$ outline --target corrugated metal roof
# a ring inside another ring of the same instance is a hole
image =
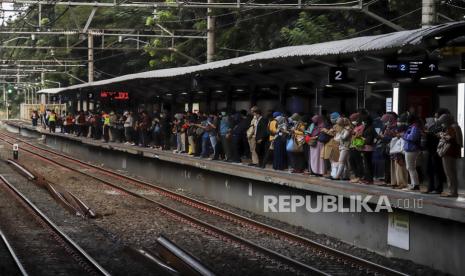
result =
[[[396,49],[408,46],[415,46],[421,44],[424,37],[440,33],[454,27],[465,27],[465,22],[462,21],[423,28],[419,29],[403,31],[373,36],[367,36],[335,41],[306,45],[284,47],[240,57],[218,61],[200,65],[193,66],[164,69],[126,75],[90,83],[85,83],[54,90],[53,92],[57,93],[69,90],[98,86],[138,79],[159,78],[166,78],[179,76],[238,65],[242,65],[253,62],[277,59],[301,57],[317,57],[379,51],[390,49]]]
[[[50,88],[48,89],[43,89],[38,91],[37,93],[46,94],[55,94],[60,92],[64,89],[66,90],[68,88]]]

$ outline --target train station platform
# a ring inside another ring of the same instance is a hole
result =
[[[58,133],[50,133],[39,127],[32,127],[27,121],[4,121],[8,130],[29,137],[40,137],[45,134],[44,144],[54,149],[90,162],[97,163],[109,168],[126,171],[131,174],[184,191],[250,211],[255,213],[337,238],[357,246],[391,257],[407,259],[420,263],[430,265],[434,263],[438,269],[454,274],[460,271],[465,271],[465,265],[461,260],[465,250],[461,245],[465,244],[465,197],[462,190],[458,198],[443,198],[437,195],[391,189],[384,186],[355,184],[343,181],[332,181],[327,179],[269,169],[263,169],[240,164],[209,160],[171,152],[116,143],[107,143],[97,140]],[[295,212],[264,212],[264,197],[268,196],[299,195],[303,196],[332,195],[345,197],[345,201],[354,196],[361,196],[374,207],[379,203],[380,197],[387,197],[393,208],[393,212],[382,212],[378,213],[360,212],[343,213],[339,212],[327,213],[321,212],[313,213],[300,209]],[[450,255],[451,250],[457,253]]]
[[[26,129],[44,134],[45,135],[59,137],[75,141],[82,144],[144,157],[156,159],[184,166],[189,166],[212,172],[238,177],[248,180],[262,181],[271,184],[285,186],[301,190],[332,195],[340,195],[347,197],[354,195],[372,196],[370,203],[377,203],[379,196],[386,195],[393,203],[407,201],[412,199],[421,200],[423,204],[422,208],[410,208],[413,206],[404,206],[405,208],[417,213],[465,223],[465,196],[464,191],[460,191],[459,198],[445,198],[435,195],[423,194],[419,192],[413,192],[393,189],[388,187],[373,185],[354,184],[347,181],[333,181],[320,177],[316,177],[300,174],[293,174],[287,171],[278,171],[267,168],[250,167],[243,163],[232,163],[196,157],[185,154],[179,154],[162,150],[129,145],[122,143],[105,142],[84,137],[77,137],[74,135],[67,135],[60,133],[51,133],[42,129],[41,127],[35,127],[23,121],[10,121],[6,123],[21,129]]]

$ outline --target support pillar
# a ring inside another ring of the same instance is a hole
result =
[[[465,130],[465,76],[458,85],[457,96],[457,117],[456,115],[458,125],[459,125],[462,131],[462,134]],[[461,157],[464,157],[464,149],[462,146],[461,153]],[[462,144],[465,144],[465,137],[463,134],[462,137]]]
[[[286,98],[287,100],[286,85],[284,84],[279,86],[278,96],[279,100],[279,108],[281,111],[285,111],[286,109]]]
[[[257,91],[258,87],[254,85],[250,87],[250,106],[252,107],[257,105]]]
[[[228,114],[231,114],[232,110],[232,98],[233,88],[231,87],[226,90],[226,109]]]
[[[189,91],[188,94],[188,112],[192,112],[193,110],[194,95],[193,91]]]
[[[371,86],[368,86],[368,85],[364,87],[358,87],[357,91],[356,92],[356,97],[357,103],[356,101],[357,106],[357,110],[366,108],[365,107],[366,93],[365,89],[371,89]]]
[[[392,104],[392,111],[399,115],[400,115],[401,106],[400,105],[400,87],[399,83],[394,83],[393,85]]]
[[[321,95],[322,89],[320,88],[315,88],[315,98],[314,113],[320,115],[322,114]]]

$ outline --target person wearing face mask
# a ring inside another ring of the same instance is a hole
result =
[[[384,125],[382,132],[379,135],[379,137],[383,146],[383,156],[385,160],[385,175],[384,179],[385,185],[392,186],[391,179],[395,179],[396,177],[395,164],[395,160],[391,159],[390,152],[390,143],[392,138],[396,137],[397,133],[397,114],[393,112],[390,112],[385,114],[381,117],[381,121]]]
[[[353,178],[349,181],[352,183],[356,183],[360,182],[360,181],[363,176],[363,162],[361,150],[362,145],[357,141],[363,141],[362,134],[363,134],[364,126],[361,121],[359,113],[352,113],[349,118],[352,124],[351,142],[349,154],[349,163],[353,174]]]
[[[341,117],[338,112],[334,112],[330,114],[330,122],[332,127],[325,128],[320,131],[328,136],[329,140],[325,144],[321,155],[325,162],[326,174],[325,176],[330,179],[334,177],[336,174],[338,164],[339,156],[339,143],[333,139],[341,130],[341,127],[337,124],[337,120]]]
[[[160,118],[161,139],[162,143],[162,149],[165,150],[170,150],[171,146],[171,133],[172,125],[170,115],[165,111],[161,113]]]
[[[262,116],[262,113],[260,109],[255,110],[255,116],[257,116],[257,122],[255,130],[255,134],[256,146],[255,150],[257,154],[259,163],[258,162],[259,167],[260,167],[264,168],[266,164],[265,163],[265,158],[264,160],[266,150],[269,145],[269,137],[268,124],[268,120]]]
[[[249,147],[251,155],[252,162],[247,165],[251,166],[258,166],[259,160],[258,161],[258,156],[256,152],[256,137],[255,133],[258,121],[258,114],[255,112],[259,109],[258,108],[257,106],[253,106],[251,109],[252,118],[250,122],[249,128],[247,130],[247,137],[249,145]]]
[[[309,158],[308,162],[309,166],[309,172],[317,176],[322,176],[325,172],[325,168],[324,161],[321,157],[321,152],[324,147],[324,143],[318,139],[321,134],[321,130],[325,128],[324,118],[320,115],[314,115],[312,118],[312,124],[308,128],[305,133],[309,135],[309,141],[310,145],[309,150]]]
[[[406,166],[409,173],[411,182],[409,186],[408,190],[419,190],[419,178],[418,173],[416,167],[418,157],[420,152],[421,132],[421,127],[418,119],[415,115],[411,114],[408,117],[407,122],[409,126],[405,133],[404,133],[402,137],[405,141],[404,146],[405,158],[406,162]]]
[[[376,135],[375,130],[373,126],[373,121],[371,117],[366,111],[360,111],[363,127],[362,136],[364,141],[364,145],[361,149],[361,151],[363,162],[363,177],[360,183],[367,184],[373,184],[373,162],[374,142]]]
[[[463,146],[463,136],[462,131],[458,125],[450,114],[444,114],[439,117],[438,121],[441,125],[443,127],[443,131],[439,135],[441,140],[438,146],[438,153],[442,158],[442,162],[443,166],[447,179],[449,191],[446,193],[441,194],[441,196],[446,197],[457,197],[458,195],[457,163],[457,159],[461,157],[461,150]],[[447,145],[441,152],[441,145]]]
[[[231,149],[231,140],[232,122],[230,116],[225,112],[227,111],[222,111],[221,114],[221,119],[219,123],[219,129],[220,139],[224,156],[224,160],[228,162],[232,162]]]
[[[339,127],[339,131],[335,135],[334,139],[339,145],[339,158],[336,164],[336,174],[329,179],[336,180],[341,180],[345,178],[344,176],[345,172],[348,167],[349,152],[351,139],[352,128],[350,120],[347,118],[341,117],[337,119],[336,123]]]
[[[438,118],[444,114],[450,114],[449,110],[445,109],[439,109],[429,121],[427,118],[426,131],[426,140],[427,160],[428,182],[428,189],[423,193],[437,194],[441,194],[443,190],[443,185],[446,181],[446,176],[442,164],[442,160],[437,151],[438,145],[440,140],[439,133],[443,131],[442,125],[438,122]]]

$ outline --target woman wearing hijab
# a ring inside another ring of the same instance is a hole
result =
[[[454,121],[453,117],[449,114],[444,114],[439,117],[438,121],[445,130],[439,134],[441,139],[438,148],[438,153],[441,157],[449,188],[449,192],[447,193],[441,194],[441,196],[448,197],[457,197],[458,195],[457,165],[456,163],[457,159],[461,157],[461,149],[463,146],[463,139],[462,132],[460,128]]]
[[[341,127],[337,124],[337,120],[340,118],[340,114],[338,112],[334,112],[330,114],[330,120],[332,127],[328,128],[323,128],[321,132],[328,136],[323,140],[324,144],[324,147],[322,151],[321,156],[325,162],[326,173],[327,173],[326,177],[331,178],[335,176],[337,169],[339,157],[339,143],[333,139],[337,133],[341,131]],[[325,142],[328,138],[330,141]]]
[[[358,183],[361,179],[363,175],[363,161],[361,153],[361,148],[356,144],[357,139],[360,140],[364,129],[364,126],[361,121],[359,113],[352,113],[349,118],[351,122],[353,130],[352,130],[350,150],[349,157],[349,161],[350,165],[353,175],[353,177],[350,182],[353,183]]]
[[[396,137],[397,131],[396,132],[397,126],[397,113],[386,113],[381,117],[381,121],[384,125],[383,130],[379,135],[380,138],[383,145],[383,156],[385,160],[385,175],[384,179],[385,185],[391,186],[391,179],[396,177],[395,174],[395,160],[391,159],[390,152],[390,143],[392,138]]]
[[[289,118],[290,135],[289,139],[294,139],[294,141],[299,142],[305,143],[305,125],[302,120],[300,116],[296,113]],[[289,159],[290,161],[290,165],[292,169],[291,173],[303,173],[305,168],[305,155],[303,150],[299,151],[288,152]],[[302,145],[302,149],[304,148]]]
[[[325,168],[324,161],[321,157],[321,152],[325,144],[318,139],[321,134],[321,130],[325,128],[324,120],[321,115],[316,115],[312,117],[312,123],[306,132],[310,136],[309,139],[310,148],[309,151],[309,171],[315,175],[322,176],[325,172]]]
[[[283,170],[287,168],[287,160],[286,156],[287,154],[286,150],[287,134],[288,133],[287,128],[287,121],[285,117],[280,113],[272,113],[276,124],[276,129],[274,129],[273,150],[273,169],[278,170]]]

